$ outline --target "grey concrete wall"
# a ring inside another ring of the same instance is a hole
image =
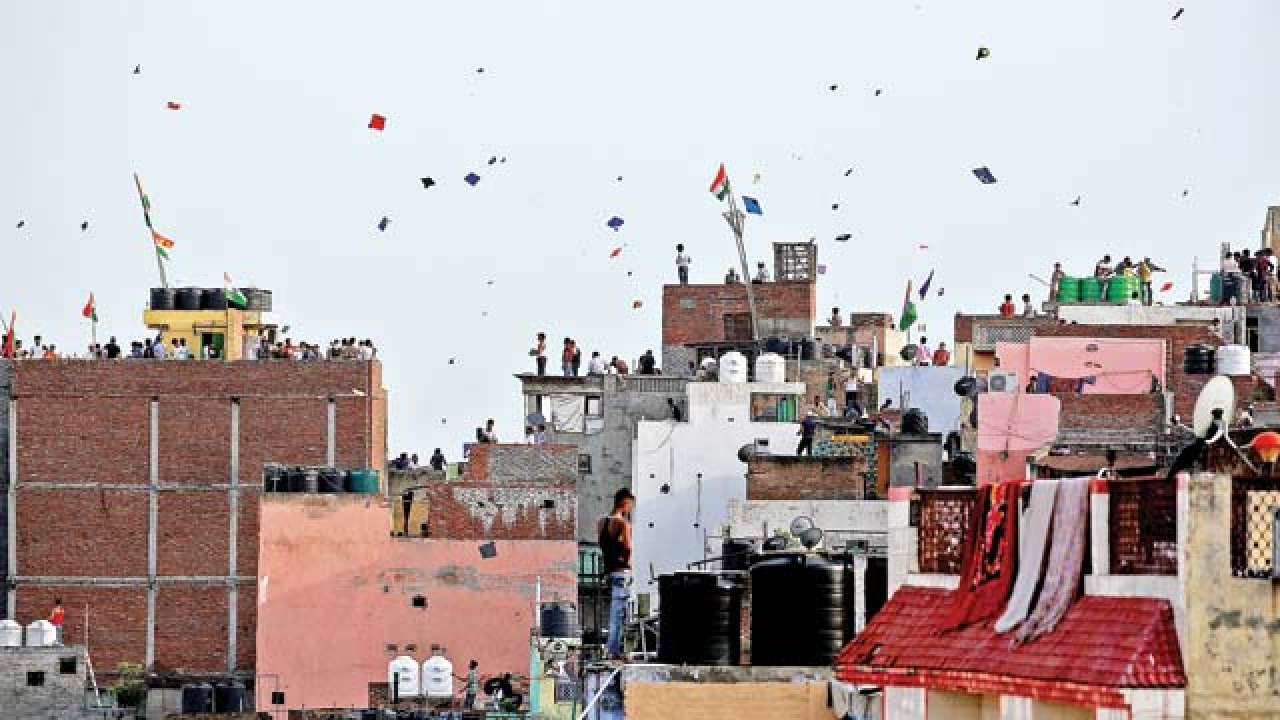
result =
[[[661,365],[664,375],[675,377],[691,377],[693,373],[689,370],[689,363],[695,359],[695,350],[683,345],[663,345],[661,351]]]
[[[9,459],[9,428],[10,424],[9,411],[12,375],[12,361],[0,360],[0,581],[6,584],[9,573],[8,561]],[[0,587],[0,617],[9,617],[8,594]]]
[[[934,488],[942,482],[942,446],[943,436],[937,432],[924,435],[912,435],[894,434],[890,440],[891,446],[890,487],[913,487],[916,483],[916,463],[920,463],[921,487]]]
[[[1273,353],[1280,352],[1280,307],[1258,306],[1252,306],[1247,309],[1248,314],[1257,318],[1258,348],[1259,353]]]
[[[0,715],[7,720],[71,720],[93,716],[84,708],[86,676],[84,649],[78,646],[66,647],[43,647],[0,648]],[[60,673],[60,661],[64,658],[75,658],[75,672],[67,674]],[[28,686],[28,672],[43,672],[43,686]]]

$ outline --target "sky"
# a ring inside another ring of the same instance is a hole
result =
[[[894,0],[788,3],[411,2],[339,3],[150,0],[109,2],[41,1],[0,6],[0,82],[8,109],[0,115],[0,236],[5,242],[0,312],[18,311],[20,338],[40,334],[63,350],[84,351],[90,330],[80,311],[91,291],[98,302],[101,336],[142,338],[141,314],[158,274],[130,175],[141,174],[157,228],[176,242],[169,268],[171,284],[218,287],[225,271],[240,284],[269,288],[294,341],[354,336],[376,341],[390,398],[390,449],[457,457],[476,427],[492,416],[502,440],[520,440],[523,410],[515,373],[528,370],[533,333],[576,338],[584,351],[633,358],[660,345],[661,285],[675,280],[675,243],[688,247],[694,282],[719,282],[737,254],[709,184],[723,161],[737,190],[760,200],[764,215],[747,217],[746,239],[751,260],[770,258],[771,242],[818,240],[820,309],[899,312],[905,284],[936,269],[935,294],[918,307],[928,337],[949,342],[954,312],[993,312],[1003,293],[1044,292],[1027,274],[1045,276],[1058,258],[1070,274],[1087,274],[1101,254],[1154,257],[1176,284],[1167,301],[1185,299],[1194,256],[1209,264],[1220,242],[1255,246],[1267,206],[1280,200],[1276,28],[1280,5],[1272,1],[1077,0],[1073,2]],[[988,166],[1000,182],[980,185],[970,170]],[[372,112],[387,116],[385,132],[366,128]],[[626,221],[617,233],[605,225],[614,214]]]

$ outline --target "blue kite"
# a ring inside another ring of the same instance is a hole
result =
[[[624,224],[624,220],[617,216],[613,216],[606,224],[615,231],[619,231],[620,227]]]
[[[757,199],[747,196],[742,196],[742,201],[746,212],[751,214],[762,215],[762,209]]]

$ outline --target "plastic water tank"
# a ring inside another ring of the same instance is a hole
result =
[[[719,381],[723,383],[745,383],[747,379],[747,360],[742,354],[736,351],[730,351],[721,356],[719,362]]]
[[[155,310],[173,310],[176,294],[173,288],[150,288],[150,309]]]
[[[540,609],[540,615],[539,632],[541,637],[556,638],[571,638],[581,636],[581,631],[576,603],[568,601],[544,602]]]
[[[38,620],[28,624],[26,631],[26,646],[53,646],[56,642],[56,629],[54,625],[46,620]]]
[[[681,572],[658,577],[661,610],[658,653],[660,662],[672,664],[731,666],[739,664],[741,649],[741,616],[744,573]]]
[[[0,620],[0,647],[17,647],[22,645],[23,637],[23,630],[21,625],[11,619]]]
[[[451,698],[453,694],[453,665],[443,654],[443,650],[433,649],[433,655],[422,663],[422,694],[430,698]]]
[[[218,684],[214,689],[214,713],[238,713],[246,711],[246,687],[238,681],[233,681],[225,684]]]
[[[183,686],[181,694],[181,706],[183,714],[213,713],[214,690],[213,686],[207,683],[197,683]]]
[[[180,310],[200,310],[201,302],[203,295],[203,289],[195,287],[184,287],[176,290],[175,303],[175,309]]]
[[[420,696],[419,675],[419,665],[412,657],[401,655],[390,661],[388,669],[388,684],[394,686],[398,683],[398,694],[400,698],[415,697]]]
[[[751,661],[755,665],[802,666],[827,666],[854,634],[854,577],[851,567],[810,554],[780,554],[753,565],[750,572],[751,599]]]
[[[755,378],[757,382],[780,383],[785,382],[785,372],[786,368],[785,359],[777,353],[764,353],[757,358],[755,364]]]
[[[1248,376],[1251,372],[1250,351],[1247,345],[1223,345],[1218,348],[1216,354],[1216,367],[1219,374],[1231,376]]]

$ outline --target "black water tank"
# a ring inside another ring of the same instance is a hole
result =
[[[969,376],[965,376],[956,381],[953,387],[955,394],[961,397],[972,397],[976,396],[978,387],[976,378]]]
[[[581,636],[581,629],[578,619],[578,613],[576,603],[565,601],[543,603],[540,610],[540,625],[539,632],[541,637],[556,638],[576,638]]]
[[[787,339],[780,337],[775,336],[766,338],[765,343],[765,352],[772,353],[776,353],[785,356],[789,354],[790,344]]]
[[[750,571],[752,594],[751,633],[751,658],[754,665],[793,666],[829,666],[842,647],[853,637],[855,626],[853,569],[844,563],[834,563],[816,554],[788,553],[769,558],[753,565]]]
[[[682,572],[659,577],[660,609],[658,655],[660,663],[730,666],[739,664],[741,653],[741,625],[743,574]]]
[[[905,434],[920,435],[928,433],[928,417],[920,408],[910,408],[903,415],[901,422],[901,432]]]
[[[1200,344],[1187,345],[1184,351],[1184,372],[1188,374],[1214,374],[1216,361],[1216,350],[1211,346]]]
[[[314,494],[319,492],[319,481],[320,469],[313,467],[306,467],[302,469],[303,486],[300,491],[305,493]]]
[[[342,471],[331,467],[326,467],[319,470],[318,481],[318,492],[323,493],[340,493],[344,492],[344,479]]]
[[[246,693],[245,686],[236,680],[230,683],[217,685],[214,689],[214,713],[238,713],[246,710]]]
[[[205,288],[201,294],[201,309],[210,310],[221,310],[227,308],[227,299],[225,290],[221,288]]]
[[[306,491],[306,468],[293,466],[286,469],[286,492],[302,493]]]
[[[287,492],[287,472],[284,466],[276,464],[269,464],[264,467],[264,492]]]
[[[174,309],[175,295],[175,291],[171,288],[151,288],[150,293],[150,309],[155,310],[170,310]]]
[[[722,540],[721,556],[722,554],[721,566],[722,570],[741,571],[747,571],[754,557],[759,551],[758,541],[750,538],[735,538],[727,537]]]
[[[200,308],[204,289],[192,287],[185,287],[176,290],[174,307],[178,310],[199,310]]]
[[[888,598],[888,576],[887,557],[868,557],[864,580],[863,590],[865,606],[865,622],[869,623],[876,613],[884,606]]]
[[[213,686],[206,682],[182,686],[182,698],[181,705],[183,714],[209,713],[213,712],[213,706],[214,690]]]
[[[254,288],[240,288],[246,299],[246,310],[268,312],[272,310],[272,291],[264,289]]]

